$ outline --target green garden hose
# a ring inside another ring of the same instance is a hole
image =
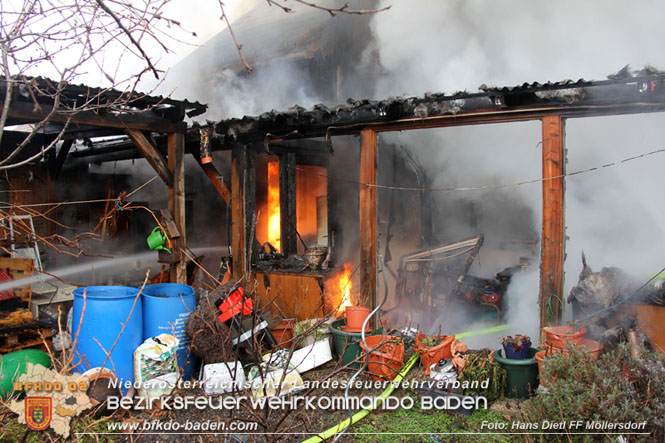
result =
[[[351,417],[346,419],[338,424],[302,442],[303,443],[318,443],[334,436],[346,428],[367,416],[374,408],[364,409],[358,412]],[[380,396],[384,401],[394,390],[414,365],[419,358],[418,354],[414,354],[410,359],[402,370],[397,376],[383,392]],[[479,330],[469,331],[455,335],[457,339],[474,336],[488,334],[501,331],[510,327],[510,324],[506,324]],[[376,403],[374,407],[379,406]]]
[[[330,428],[302,442],[303,443],[316,443],[321,442],[329,438],[334,436],[349,426],[357,422],[368,415],[374,408],[369,409],[364,409],[356,413],[350,419],[348,418],[337,425]],[[418,354],[414,354],[406,364],[402,370],[383,392],[380,396],[381,399],[385,400],[393,391],[414,365],[419,358]],[[378,406],[379,400],[374,406]]]

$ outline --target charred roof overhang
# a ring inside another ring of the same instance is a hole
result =
[[[94,132],[94,128],[104,128],[102,136],[114,131],[120,133],[126,129],[148,130],[162,132],[173,132],[182,130],[187,126],[182,122],[186,115],[190,117],[199,115],[206,111],[207,105],[196,102],[180,101],[160,96],[151,96],[141,93],[120,91],[112,89],[94,88],[83,85],[66,85],[59,87],[57,82],[43,78],[22,78],[16,81],[12,92],[6,125],[16,125],[32,123],[46,119],[53,124],[63,124],[69,121],[70,127],[67,132],[77,132],[83,127]],[[8,82],[1,76],[0,81],[0,106],[4,106]],[[83,106],[87,111],[76,112]]]
[[[224,120],[214,124],[217,149],[230,147],[232,143],[250,144],[263,143],[276,139],[295,139],[357,134],[362,128],[370,128],[377,132],[399,130],[535,119],[552,114],[568,117],[577,117],[665,111],[665,73],[601,81],[587,81],[583,80],[541,84],[535,83],[513,87],[495,88],[482,87],[479,93],[460,92],[453,95],[431,94],[421,97],[401,97],[378,101],[368,100],[349,100],[346,104],[332,108],[319,104],[308,110],[298,106],[282,112],[273,111],[252,117]]]

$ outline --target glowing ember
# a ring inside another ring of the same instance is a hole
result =
[[[281,235],[280,224],[280,204],[279,181],[279,162],[268,162],[268,195],[267,199],[268,209],[268,242],[279,251],[280,249],[280,239]]]
[[[352,305],[350,294],[352,286],[351,276],[352,272],[352,267],[350,263],[346,263],[348,264],[344,264],[344,270],[338,282],[339,288],[339,292],[341,296],[341,302],[337,312],[344,312],[347,307]]]

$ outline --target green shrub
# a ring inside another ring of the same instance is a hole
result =
[[[544,359],[541,376],[547,381],[547,393],[543,393],[523,403],[521,410],[521,421],[541,424],[543,420],[552,421],[606,421],[611,423],[646,422],[646,431],[627,431],[625,432],[650,432],[649,436],[630,436],[630,441],[662,441],[665,436],[664,428],[665,406],[665,365],[660,354],[644,352],[639,360],[632,358],[628,346],[622,345],[613,351],[602,355],[597,362],[586,354],[571,347],[567,348],[568,357],[561,354]],[[574,435],[572,439],[576,441],[590,441],[598,439],[599,435]],[[567,428],[560,440],[570,441],[576,430]],[[608,430],[605,432],[622,432],[619,430]],[[547,441],[554,440],[548,435]]]

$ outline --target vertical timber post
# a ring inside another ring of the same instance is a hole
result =
[[[564,276],[563,269],[565,254],[564,190],[565,157],[564,142],[564,121],[562,117],[554,115],[542,117],[542,169],[543,213],[541,249],[540,296],[540,313],[541,343],[545,337],[542,328],[551,325],[559,325],[562,319],[563,304],[563,288]]]
[[[289,152],[279,156],[279,174],[280,196],[280,228],[281,232],[280,236],[281,252],[286,257],[297,253],[297,238],[295,229],[297,225],[296,212],[296,166],[295,153]]]
[[[240,280],[243,276],[245,272],[246,260],[246,235],[245,231],[246,223],[245,205],[244,199],[246,168],[246,160],[247,152],[242,145],[235,144],[232,149],[231,180],[231,238],[232,270],[232,278],[236,281]]]
[[[176,261],[171,269],[170,281],[176,283],[187,284],[186,261],[185,253],[186,249],[185,196],[184,151],[184,134],[180,132],[168,134],[168,167],[173,175],[173,184],[168,189],[169,204],[168,204],[169,210],[180,233],[180,237],[174,240],[174,254],[176,254]]]
[[[362,129],[361,134],[360,169],[359,177],[360,185],[359,198],[360,238],[360,294],[361,300],[366,300],[372,309],[376,307],[377,299],[377,244],[378,216],[377,209],[378,205],[377,188],[373,185],[377,184],[377,133],[370,129]]]

